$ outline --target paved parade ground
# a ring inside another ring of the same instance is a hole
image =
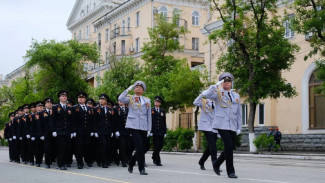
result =
[[[56,165],[52,166],[51,169],[45,169],[43,164],[41,168],[22,164],[10,163],[8,160],[8,148],[0,147],[0,183],[24,183],[28,182],[39,183],[66,183],[70,182],[85,183],[93,182],[142,183],[197,183],[230,182],[249,182],[256,183],[260,182],[267,183],[323,183],[325,179],[325,160],[305,160],[289,159],[267,158],[260,158],[252,156],[235,156],[234,163],[238,179],[230,179],[226,176],[225,169],[225,165],[221,165],[221,176],[218,176],[213,172],[210,159],[207,161],[205,166],[207,170],[203,171],[199,169],[198,161],[200,156],[197,154],[161,154],[162,162],[164,166],[160,167],[155,166],[151,160],[151,152],[147,153],[146,157],[146,161],[148,165],[146,169],[149,175],[145,176],[139,174],[136,166],[132,175],[128,173],[127,169],[120,166],[113,165],[106,169],[95,166],[91,168],[85,168],[81,170],[77,169],[75,162],[67,171],[63,171],[56,169]]]

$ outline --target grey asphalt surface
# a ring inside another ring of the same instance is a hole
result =
[[[27,183],[25,182],[42,183],[44,182],[49,183],[65,183],[76,182],[80,183],[99,182],[113,182],[124,183],[128,182],[137,183],[147,183],[151,182],[158,183],[194,183],[231,182],[256,183],[260,182],[273,183],[325,183],[325,160],[309,160],[289,158],[285,158],[271,157],[260,157],[253,155],[245,155],[236,156],[234,161],[236,172],[238,179],[229,179],[226,174],[225,169],[225,163],[221,167],[222,171],[221,176],[216,175],[213,171],[210,159],[206,162],[205,166],[207,170],[205,171],[200,170],[197,163],[201,155],[197,153],[188,154],[184,153],[164,153],[161,155],[163,166],[159,167],[155,166],[151,160],[151,152],[147,153],[146,157],[146,161],[148,165],[146,169],[149,175],[145,176],[140,175],[136,166],[132,174],[128,173],[127,169],[120,166],[112,165],[107,170],[96,166],[89,168],[85,168],[81,170],[77,169],[75,162],[67,171],[58,170],[55,165],[49,169],[45,169],[43,164],[40,168],[33,166],[14,163],[9,162],[8,157],[8,148],[4,147],[0,147],[0,183]]]

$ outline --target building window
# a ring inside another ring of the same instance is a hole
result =
[[[139,38],[137,38],[136,41],[136,46],[135,51],[137,54],[140,50],[140,45]]]
[[[242,109],[242,125],[247,125],[247,104],[243,104],[241,105]]]
[[[179,17],[180,19],[180,12],[182,12],[178,9],[176,7],[173,11],[173,18],[176,17],[175,23],[179,26],[180,26],[180,22]]]
[[[122,23],[122,35],[125,35],[125,20],[123,20]]]
[[[79,30],[79,38],[77,39],[81,40],[81,30]]]
[[[108,42],[109,38],[109,29],[106,29],[105,32],[105,42]]]
[[[264,125],[264,104],[261,103],[257,106],[259,106],[259,119],[258,117],[259,121],[259,125]]]
[[[89,26],[86,26],[85,31],[85,38],[89,38]]]
[[[77,40],[77,36],[75,32],[74,35],[74,40]]]
[[[192,25],[198,26],[199,24],[199,13],[196,11],[195,10],[192,14]]]
[[[314,72],[311,76],[309,82],[309,128],[312,129],[324,129],[325,127],[325,112],[324,114],[325,108],[325,99],[324,95],[320,94],[314,92],[315,88],[319,87],[321,86],[323,82],[317,79]]]
[[[89,11],[89,5],[87,5],[87,14]]]
[[[294,17],[294,15],[289,15],[287,19],[287,21],[286,19],[284,23],[285,31],[285,38],[293,38],[294,36],[294,31],[293,31],[291,26],[291,22]]]
[[[166,20],[167,16],[167,8],[165,6],[162,6],[159,8],[159,12]]]
[[[113,45],[113,54],[116,55],[116,42],[114,42]]]
[[[98,36],[98,46],[100,50],[101,48],[101,33],[99,33]]]
[[[119,28],[117,24],[115,24],[114,27],[114,38],[118,36],[119,32]]]
[[[130,31],[131,25],[130,26],[131,22],[130,17],[128,17],[127,20],[127,30]]]
[[[140,24],[140,14],[139,10],[136,14],[136,26],[137,28]]]
[[[121,43],[121,54],[124,55],[125,55],[125,40],[122,40]]]
[[[199,38],[192,38],[192,50],[197,50],[198,52],[199,48]]]
[[[105,63],[107,64],[109,59],[108,52],[106,50],[105,55]]]

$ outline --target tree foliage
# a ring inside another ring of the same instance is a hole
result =
[[[256,107],[260,100],[267,98],[277,98],[281,96],[288,97],[292,97],[296,95],[294,88],[281,76],[281,73],[290,69],[295,59],[294,54],[299,49],[297,45],[291,44],[288,40],[284,38],[284,30],[283,23],[277,14],[277,0],[263,0],[259,1],[249,0],[227,0],[223,1],[215,0],[211,0],[213,9],[217,11],[223,23],[222,29],[214,31],[209,38],[215,41],[220,39],[224,41],[231,40],[233,44],[230,45],[227,52],[221,55],[217,63],[217,70],[231,72],[235,78],[235,87],[240,90],[240,94],[246,98],[250,105],[248,124],[250,133],[254,133],[254,123]]]

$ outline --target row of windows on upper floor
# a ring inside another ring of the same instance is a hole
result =
[[[199,26],[199,16],[200,18],[198,11],[193,11],[192,14],[192,25],[195,26]],[[131,17],[127,17],[127,19],[126,20],[122,20],[121,25],[123,31],[126,27],[128,30],[129,31],[131,27]],[[140,25],[140,12],[139,10],[136,14],[135,20],[135,27],[141,26]],[[87,39],[89,38],[90,32],[90,27],[88,24],[85,28],[84,33],[84,38]],[[167,9],[165,6],[161,6],[159,12],[162,16],[167,17]],[[180,15],[180,10],[179,10],[175,8],[173,12],[173,16],[178,15]],[[82,38],[82,30],[79,30],[78,35],[78,40],[81,40]],[[77,32],[75,32],[74,35],[74,39],[77,40]],[[114,26],[115,30],[119,27],[118,24],[115,24]],[[97,32],[97,30],[95,26],[93,26],[94,33],[95,32]],[[177,22],[179,26],[179,19]]]

